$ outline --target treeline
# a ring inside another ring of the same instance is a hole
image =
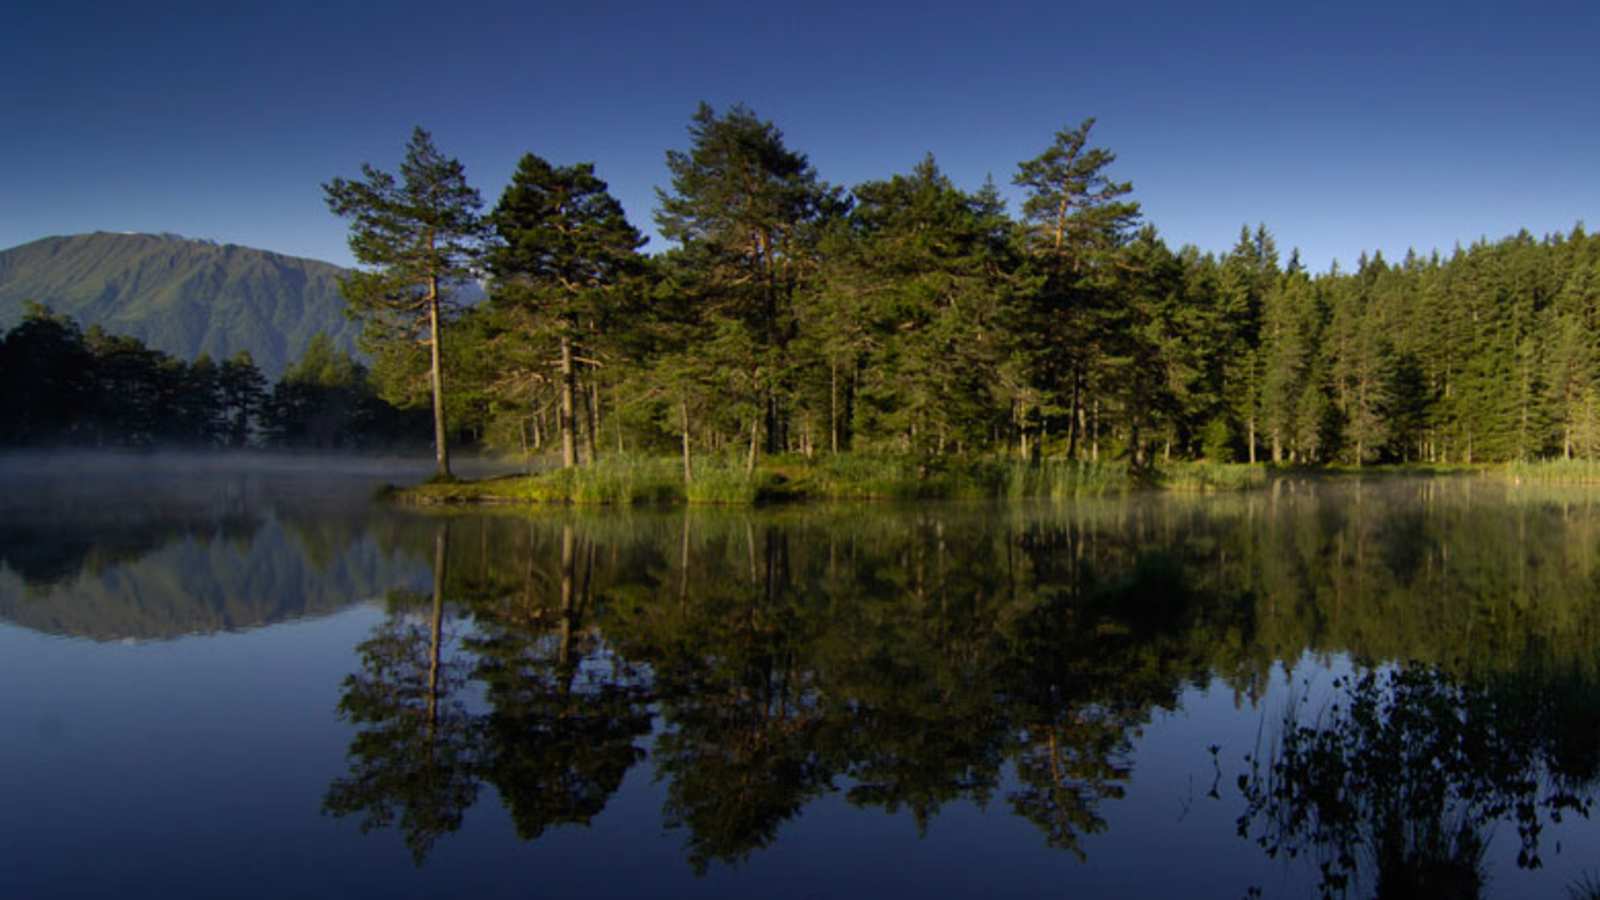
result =
[[[1294,251],[1284,260],[1265,226],[1245,229],[1225,255],[1169,247],[1108,170],[1115,156],[1088,143],[1093,119],[1061,133],[1012,177],[1025,194],[1019,215],[1010,214],[993,182],[971,191],[953,184],[930,156],[903,173],[843,190],[827,183],[775,127],[741,106],[720,114],[703,105],[690,124],[688,148],[667,152],[670,186],[658,190],[657,230],[675,245],[653,258],[638,253],[644,241],[590,165],[556,166],[527,154],[498,203],[485,216],[458,163],[443,159],[419,128],[400,179],[367,167],[367,181],[327,184],[330,207],[353,220],[351,246],[369,271],[346,284],[346,295],[379,326],[368,331],[380,381],[420,401],[442,380],[441,412],[467,420],[497,445],[541,451],[559,445],[568,465],[610,452],[682,453],[689,478],[692,454],[845,452],[1008,454],[1025,459],[1122,457],[1138,467],[1170,459],[1295,463],[1468,462],[1594,455],[1600,436],[1600,241],[1576,227],[1569,235],[1515,237],[1393,263],[1375,255],[1321,275],[1307,272]],[[446,279],[471,270],[488,274],[489,301],[452,315]],[[428,379],[430,310],[444,317],[439,377]]]
[[[270,387],[247,351],[219,364],[205,354],[188,363],[146,346],[136,338],[111,334],[96,325],[83,332],[73,320],[34,303],[19,324],[0,338],[0,367],[14,388],[0,397],[0,446],[23,448],[91,447],[112,448],[248,448],[380,449],[425,441],[424,414],[396,408],[378,396],[366,368],[320,333],[278,383]]]

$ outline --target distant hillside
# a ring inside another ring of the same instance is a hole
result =
[[[353,350],[360,326],[345,317],[336,279],[343,270],[332,264],[233,245],[223,245],[169,235],[99,233],[47,238],[0,252],[0,330],[19,322],[26,301],[34,300],[75,317],[84,328],[98,324],[110,332],[135,336],[150,346],[187,360],[206,352],[219,361],[247,349],[269,379],[276,379],[319,330],[328,333],[340,349]]]

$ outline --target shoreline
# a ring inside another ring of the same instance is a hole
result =
[[[841,456],[809,460],[778,458],[746,474],[742,466],[705,460],[687,485],[677,459],[608,460],[572,469],[402,486],[388,485],[379,493],[386,501],[413,507],[480,506],[511,507],[560,506],[754,506],[832,502],[1060,500],[1146,493],[1242,493],[1263,489],[1282,481],[1475,477],[1515,484],[1600,485],[1600,463],[1565,461],[1460,465],[1420,464],[1322,467],[1280,466],[1269,464],[1183,462],[1134,473],[1125,464],[1047,460],[1032,464],[996,459],[908,459]]]

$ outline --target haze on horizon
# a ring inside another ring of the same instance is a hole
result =
[[[1113,176],[1134,182],[1135,197],[1171,245],[1225,252],[1243,224],[1263,223],[1315,271],[1377,249],[1389,258],[1513,234],[1565,232],[1600,204],[1600,113],[1590,96],[1600,65],[1588,42],[1600,28],[1600,7],[1575,4],[1514,10],[1501,4],[1351,5],[1312,10],[1288,3],[1215,13],[1180,4],[1123,7],[822,4],[779,12],[722,2],[687,10],[605,3],[542,11],[505,3],[462,12],[441,25],[434,7],[398,5],[380,22],[355,4],[330,9],[289,4],[238,12],[214,6],[102,7],[86,17],[78,7],[36,5],[0,34],[0,76],[7,85],[8,161],[0,178],[0,247],[90,230],[172,232],[349,265],[345,225],[326,212],[319,185],[368,161],[392,169],[414,124],[426,126],[492,204],[524,151],[559,162],[593,161],[656,251],[654,188],[666,183],[665,150],[684,148],[689,117],[701,99],[721,108],[741,101],[783,129],[789,146],[808,154],[824,179],[847,186],[909,170],[927,151],[967,189],[992,176],[1016,209],[1015,165],[1046,147],[1055,131],[1093,115],[1096,142],[1119,155]],[[429,65],[396,47],[426,46]]]

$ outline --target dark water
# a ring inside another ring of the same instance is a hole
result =
[[[245,473],[151,466],[0,474],[0,671],[8,708],[0,741],[0,897],[881,896],[1565,896],[1573,883],[1600,880],[1600,835],[1589,818],[1600,775],[1600,492],[1516,488],[1482,479],[1285,484],[1252,496],[1139,498],[1036,506],[823,507],[748,513],[728,511],[417,515],[367,502],[380,470],[290,467]]]

